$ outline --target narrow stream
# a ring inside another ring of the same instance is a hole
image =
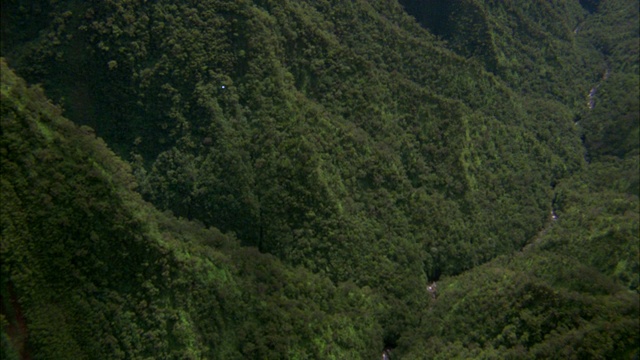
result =
[[[608,79],[610,75],[610,68],[608,63],[601,79],[599,83],[593,87],[591,89],[588,94],[587,99],[588,97],[587,106],[591,111],[595,106],[596,104],[596,94],[598,90],[602,83]]]

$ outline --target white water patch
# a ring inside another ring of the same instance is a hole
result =
[[[602,76],[601,80],[596,86],[592,87],[588,94],[587,99],[587,107],[591,110],[595,107],[596,103],[596,99],[595,99],[597,91],[601,84],[609,78],[611,72],[609,67],[607,66]]]
[[[597,90],[598,87],[596,86],[591,89],[588,95],[587,107],[592,110],[595,106],[595,97]]]

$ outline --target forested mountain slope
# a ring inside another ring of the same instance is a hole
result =
[[[18,346],[53,354],[56,344],[73,339],[85,314],[71,313],[68,331],[48,342],[46,332],[29,335],[34,345],[21,343],[18,305],[35,310],[58,292],[43,285],[50,274],[87,277],[103,273],[120,284],[55,280],[62,284],[110,289],[111,298],[89,292],[53,301],[61,311],[76,311],[75,301],[102,301],[106,307],[130,306],[128,318],[104,331],[118,344],[99,344],[84,338],[73,347],[78,354],[120,352],[129,356],[175,357],[193,350],[192,357],[368,358],[391,346],[395,357],[452,356],[546,356],[566,346],[582,350],[560,357],[619,356],[636,352],[638,308],[638,5],[636,1],[567,2],[493,1],[251,1],[110,1],[2,2],[2,55],[29,83],[41,83],[46,94],[64,107],[63,115],[76,123],[91,126],[134,170],[91,137],[89,127],[77,129],[56,115],[42,115],[43,94],[10,85],[3,89],[3,142],[9,144],[2,158],[21,171],[3,171],[11,190],[3,227],[3,254],[19,265],[28,257],[42,264],[36,279],[2,282],[8,336]],[[30,230],[51,212],[57,215],[65,206],[56,202],[51,209],[36,206],[41,200],[20,200],[30,192],[47,194],[49,182],[60,183],[77,218],[48,219],[58,231]],[[116,263],[133,254],[160,262],[154,270],[111,268],[103,257],[112,254]],[[158,340],[152,346],[118,331],[128,323]],[[16,154],[29,152],[67,159],[60,167]],[[19,231],[35,232],[57,246],[29,242]],[[442,278],[440,297],[434,301],[426,289],[429,282]],[[45,330],[52,320],[34,312],[25,318]],[[472,299],[480,304],[474,313],[456,314]],[[591,289],[580,286],[585,272],[596,278]],[[203,292],[172,286],[176,281],[203,287]],[[7,267],[2,274],[20,279],[23,271]],[[506,312],[513,315],[489,322],[487,316]],[[76,252],[92,257],[83,263],[73,257]],[[161,215],[139,197],[168,212]],[[267,335],[283,327],[287,330],[273,339]],[[163,275],[134,277],[148,270]],[[58,269],[48,268],[48,261],[56,258]],[[591,342],[587,333],[607,338]],[[75,248],[89,240],[94,248]],[[204,325],[212,317],[221,326]],[[558,295],[546,305],[548,292]],[[50,172],[29,171],[37,165]]]
[[[71,118],[94,127],[122,154],[137,161],[142,193],[157,206],[237,234],[242,242],[340,280],[350,278],[370,286],[370,269],[391,274],[410,268],[412,273],[422,268],[429,277],[456,273],[501,254],[521,248],[545,222],[551,207],[551,184],[559,177],[582,166],[583,151],[574,122],[575,110],[558,102],[521,96],[479,65],[445,48],[392,2],[207,2],[193,3],[90,3],[59,2],[42,7],[52,21],[33,39],[11,47],[6,56],[29,81],[42,82],[55,99],[62,101]],[[353,249],[370,248],[368,258],[354,257]],[[541,116],[538,112],[551,106],[551,116]],[[403,260],[407,253],[415,254],[417,258]]]
[[[2,358],[92,359],[139,358],[322,358],[374,358],[382,349],[382,331],[375,319],[375,296],[349,283],[335,284],[304,269],[287,267],[269,255],[258,253],[255,248],[241,248],[233,237],[223,235],[217,230],[160,213],[140,198],[132,189],[135,185],[129,166],[117,158],[89,128],[76,126],[60,116],[61,110],[48,102],[41,89],[28,87],[2,62],[2,187],[0,193],[2,197]]]

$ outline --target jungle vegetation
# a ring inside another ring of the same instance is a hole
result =
[[[392,359],[535,359],[633,358],[640,355],[640,201],[639,13],[637,0],[495,1],[333,0],[73,1],[8,1],[1,3],[0,257],[0,316],[2,356],[11,359],[372,359],[388,348]],[[437,280],[436,295],[426,288]]]

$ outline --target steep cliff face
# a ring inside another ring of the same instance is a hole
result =
[[[182,351],[196,343],[194,357],[281,354],[291,336],[308,357],[330,351],[331,336],[341,339],[334,356],[381,352],[387,346],[409,353],[411,334],[439,339],[452,346],[465,324],[441,306],[437,316],[451,332],[430,332],[422,328],[433,303],[426,284],[462,273],[501,256],[511,257],[546,229],[553,210],[560,218],[539,243],[575,257],[577,261],[618,284],[604,290],[608,296],[620,296],[618,285],[637,290],[633,223],[637,221],[637,177],[624,175],[610,188],[602,185],[606,168],[618,175],[638,158],[637,57],[637,5],[632,1],[550,3],[523,1],[262,1],[136,2],[115,0],[95,3],[70,1],[2,3],[2,55],[29,83],[38,83],[64,110],[51,107],[78,124],[91,126],[129,165],[117,159],[100,141],[86,140],[91,128],[55,135],[34,107],[23,126],[2,134],[18,134],[23,148],[47,148],[46,141],[79,137],[66,150],[43,150],[43,160],[4,156],[21,169],[14,181],[30,177],[83,190],[63,200],[76,206],[73,217],[52,218],[51,244],[59,242],[77,224],[94,223],[123,232],[126,242],[104,245],[98,231],[85,228],[76,231],[98,247],[87,249],[68,243],[37,261],[60,258],[57,271],[80,260],[60,253],[133,253],[165,262],[170,269],[188,269],[199,285],[213,281],[219,290],[228,277],[182,255],[172,255],[180,239],[218,237],[221,245],[237,241],[258,251],[236,248],[214,256],[197,244],[194,259],[210,256],[225,263],[246,255],[258,265],[221,266],[239,279],[234,291],[213,294],[197,291],[196,305],[206,303],[207,296],[227,298],[206,313],[226,324],[239,322],[239,327],[220,325],[220,333],[201,324],[200,305],[161,321],[181,329]],[[179,309],[192,298],[172,299],[177,288],[164,289],[162,276],[148,283],[130,274],[147,274],[135,264],[111,268],[105,259],[89,259],[102,273],[125,280],[130,289],[113,288],[118,294],[142,287],[151,288],[147,302],[172,303],[166,309]],[[175,221],[170,215],[151,221],[135,212],[156,212],[138,199],[140,195],[159,209],[233,235],[227,237],[192,224],[179,236],[171,229],[156,234],[153,229]],[[523,333],[508,341],[468,338],[462,348],[484,345],[533,348],[551,329],[545,329],[528,343]],[[299,329],[291,306],[303,306],[300,315],[318,310],[318,339]],[[262,312],[273,307],[296,324],[284,336],[261,340],[278,321]],[[503,293],[516,299],[543,282],[565,281],[534,275],[535,279]],[[20,209],[30,185],[11,185],[11,203]],[[153,352],[129,344],[113,331],[120,351]],[[31,94],[2,110],[19,115],[22,102],[45,96]],[[55,166],[31,173],[29,167],[59,158],[70,159]],[[246,286],[251,291],[244,308],[223,305],[240,297]],[[592,211],[595,225],[582,232],[582,211]],[[370,315],[371,320],[359,328],[348,311]],[[171,332],[153,335],[166,340],[167,355],[176,340]],[[319,303],[312,297],[325,290],[335,295],[325,303]],[[89,158],[97,167],[70,153],[96,153]],[[295,282],[294,288],[281,287],[273,277]],[[37,209],[42,219],[63,210]],[[462,292],[441,291],[452,299],[464,300]],[[582,202],[576,198],[591,191],[595,200]],[[572,288],[557,300],[563,304],[574,295]],[[265,305],[256,300],[266,290],[271,296]],[[325,285],[305,289],[306,278]],[[490,266],[473,270],[484,280]],[[149,321],[140,333],[163,326]],[[587,237],[590,251],[579,250],[579,243]],[[45,193],[26,207],[50,200]],[[495,327],[517,326],[514,322],[494,322]],[[240,315],[247,308],[256,309],[246,320]],[[305,290],[289,299],[290,292],[301,286]],[[39,134],[31,143],[26,128]],[[262,330],[253,321],[270,323]],[[568,332],[580,323],[568,321]],[[216,275],[200,278],[199,270]],[[179,239],[167,246],[164,237]],[[86,350],[85,343],[69,349]],[[137,308],[134,316],[148,316]],[[604,249],[615,249],[604,259]]]

